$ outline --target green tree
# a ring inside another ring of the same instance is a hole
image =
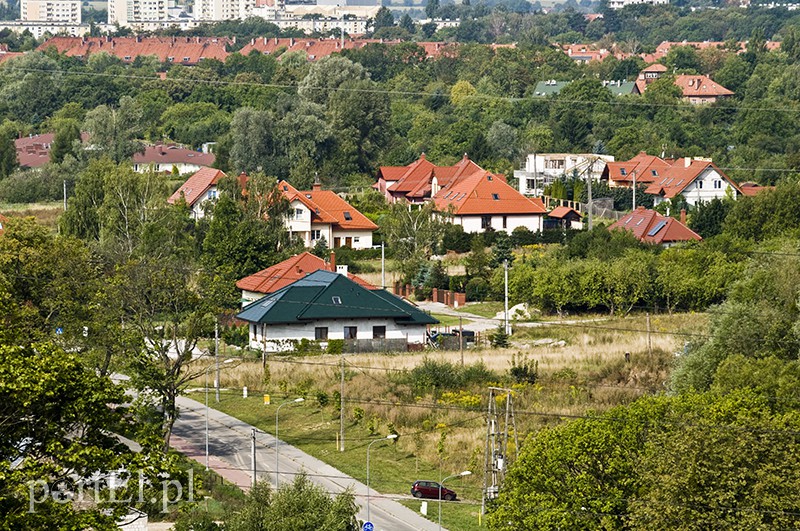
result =
[[[382,6],[378,11],[375,16],[373,23],[373,31],[377,31],[382,28],[394,26],[395,22],[393,13],[386,6]]]
[[[416,29],[412,18],[406,12],[401,18],[399,22],[399,26],[407,31],[413,35]]]
[[[401,264],[401,269],[406,279],[412,278],[421,265],[438,245],[445,225],[439,214],[435,212],[435,206],[432,202],[428,202],[419,207],[415,207],[399,202],[391,205],[389,212],[380,218],[379,224],[384,235],[389,248],[393,249],[395,257]]]
[[[725,219],[735,203],[733,200],[716,198],[709,202],[701,202],[694,211],[689,221],[689,227],[705,239],[722,233]]]
[[[142,109],[134,99],[128,96],[124,96],[120,99],[118,108],[111,108],[105,105],[98,106],[87,113],[82,127],[89,133],[90,138],[89,143],[91,148],[84,151],[92,158],[98,158],[107,157],[117,163],[128,161],[136,153],[143,151],[144,145],[138,140],[143,132]]]
[[[358,510],[352,492],[346,491],[332,497],[320,487],[313,484],[304,474],[299,474],[291,484],[284,484],[275,493],[267,482],[258,482],[249,492],[243,508],[226,522],[230,528],[245,531],[278,530],[319,531],[358,531],[359,523],[356,517]]]
[[[6,121],[0,127],[0,179],[8,177],[18,166],[15,142],[13,141],[17,138],[16,129],[13,123]]]
[[[425,13],[427,18],[432,20],[437,17],[440,4],[440,0],[428,0],[425,7]]]
[[[50,161],[54,163],[62,163],[67,154],[78,157],[75,151],[76,142],[79,146],[81,140],[80,121],[70,118],[66,118],[57,121],[55,125],[55,132],[50,154]]]
[[[268,112],[245,107],[239,109],[234,113],[230,128],[232,140],[230,155],[231,163],[236,172],[242,171],[247,173],[273,171],[277,163],[278,154],[274,120]]]

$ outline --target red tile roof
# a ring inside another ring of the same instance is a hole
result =
[[[670,163],[658,157],[648,155],[643,151],[627,161],[621,161],[607,162],[603,174],[603,178],[607,178],[610,182],[631,186],[635,173],[637,185],[651,183],[657,179],[665,171],[671,167]]]
[[[714,98],[731,96],[735,93],[718,84],[706,75],[677,75],[675,79],[675,83],[682,91],[685,98]]]
[[[548,215],[551,218],[560,219],[564,219],[570,216],[577,217],[579,220],[582,216],[578,211],[570,207],[560,206],[553,209]]]
[[[208,58],[223,61],[230,55],[226,47],[232,40],[223,37],[78,37],[56,36],[49,39],[39,46],[37,50],[44,51],[53,46],[59,52],[71,57],[81,57],[85,58],[94,53],[106,52],[128,63],[140,56],[156,56],[159,62],[188,65],[195,65],[202,59]]]
[[[185,148],[174,144],[159,144],[146,146],[144,151],[133,155],[133,163],[138,164],[190,164],[202,166],[211,166],[215,160],[215,155],[212,153],[204,153]]]
[[[437,166],[428,161],[423,152],[419,159],[404,167],[388,166],[379,168],[378,179],[386,181],[386,188],[392,195],[400,195],[412,200],[430,197],[434,178],[436,179],[437,185],[440,189],[446,186],[451,182],[465,176],[484,170],[467,157],[466,153],[458,163],[452,166]],[[375,188],[381,188],[377,182]],[[502,179],[502,175],[497,177]]]
[[[698,241],[702,238],[675,218],[663,216],[653,210],[640,207],[609,226],[609,230],[630,230],[636,238],[644,242],[656,244],[663,244],[690,241]]]
[[[11,52],[7,51],[7,46],[5,50],[0,50],[0,64],[6,61],[16,57],[20,57],[25,54],[22,52]]]
[[[204,167],[192,175],[168,198],[167,202],[172,205],[183,196],[185,200],[190,206],[200,199],[211,186],[217,184],[220,178],[224,177],[226,174],[220,170],[208,167]]]
[[[333,267],[322,259],[308,252],[304,252],[240,280],[236,284],[237,288],[248,291],[267,294],[274,292],[320,269],[324,270],[333,271]],[[357,276],[348,273],[348,277],[363,287],[370,290],[379,289]]]
[[[405,41],[393,40],[365,39],[346,39],[343,47],[340,39],[336,38],[321,39],[305,38],[264,38],[253,39],[241,49],[239,53],[246,56],[254,50],[264,54],[273,54],[282,48],[287,52],[300,51],[307,54],[309,60],[316,60],[340,52],[344,49],[360,49],[370,44],[398,45]],[[427,57],[436,57],[449,53],[454,49],[454,45],[441,42],[417,42],[416,45],[424,49]]]
[[[344,200],[333,191],[317,189],[309,191],[298,191],[286,181],[282,181],[277,185],[288,201],[299,200],[311,211],[312,222],[328,223],[347,230],[377,230],[378,226]],[[347,213],[351,219],[345,219]]]
[[[472,175],[453,180],[436,194],[433,199],[439,211],[444,212],[452,210],[453,215],[524,214],[546,214],[546,209],[539,199],[529,199],[521,194],[502,179],[484,170],[480,170]]]
[[[774,190],[776,186],[762,186],[752,182],[744,182],[739,184],[739,187],[743,195],[752,197],[765,190]]]
[[[669,169],[663,172],[658,179],[652,182],[645,191],[648,194],[660,195],[666,198],[671,199],[679,194],[707,169],[713,169],[736,190],[740,193],[742,193],[741,189],[726,175],[709,160],[688,160],[684,158],[676,160]]]
[[[18,162],[21,167],[33,168],[37,168],[42,166],[50,161],[50,152],[52,143],[54,139],[54,133],[44,133],[46,134],[32,135],[16,139],[15,144]],[[82,142],[88,140],[88,133],[81,133]]]

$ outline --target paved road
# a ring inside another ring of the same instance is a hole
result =
[[[251,453],[251,437],[253,426],[211,408],[209,418],[209,467],[228,480],[246,489],[250,487]],[[279,467],[281,484],[292,481],[297,473],[304,471],[308,473],[311,480],[333,495],[349,488],[355,493],[357,503],[362,507],[357,517],[363,521],[367,521],[366,498],[366,486],[329,465],[291,446],[281,443],[279,450],[280,462]],[[205,463],[205,405],[185,397],[179,397],[178,404],[181,413],[175,424],[172,446],[201,463]],[[370,489],[371,520],[377,531],[435,531],[439,526],[391,499],[383,497],[374,489]],[[272,435],[259,432],[256,439],[258,480],[268,479],[275,486],[275,439]]]

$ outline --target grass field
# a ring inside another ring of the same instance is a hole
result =
[[[49,202],[47,203],[16,204],[0,203],[0,213],[9,217],[24,217],[31,216],[36,218],[39,223],[50,228],[55,230],[58,224],[58,218],[63,212],[63,202]]]

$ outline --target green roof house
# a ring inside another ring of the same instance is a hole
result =
[[[325,342],[331,339],[358,340],[406,340],[407,344],[425,344],[428,325],[439,323],[436,319],[411,304],[384,290],[368,290],[344,275],[323,270],[318,270],[244,307],[236,317],[249,323],[249,341],[251,348],[273,352],[292,350],[295,343],[303,339]]]

